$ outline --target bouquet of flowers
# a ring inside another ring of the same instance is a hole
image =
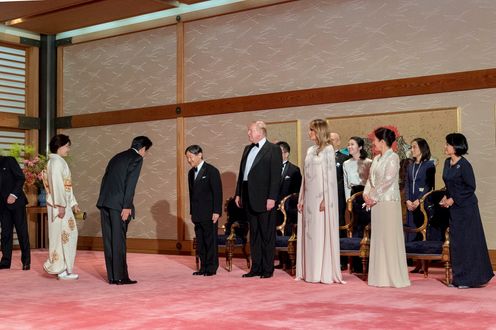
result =
[[[404,140],[402,136],[399,132],[396,126],[390,125],[384,125],[380,127],[382,127],[387,128],[391,130],[395,133],[396,139],[393,143],[391,147],[393,151],[398,152],[399,145],[398,141],[402,143],[401,148],[403,148]],[[374,133],[375,129],[373,131],[369,133],[367,137],[368,139],[366,149],[370,148],[371,149],[366,151],[373,156],[377,155],[379,151],[375,150],[374,146],[372,142],[375,138],[375,137]],[[404,158],[399,157],[402,159]],[[399,155],[402,156],[404,155]]]
[[[25,176],[25,184],[29,186],[34,185],[40,188],[43,187],[43,173],[42,173],[46,166],[47,160],[46,156],[42,155],[38,155],[31,159],[24,159],[23,162],[24,166],[22,169]]]
[[[46,166],[48,161],[46,156],[42,155],[34,155],[34,150],[33,146],[14,144],[9,151],[9,156],[13,157],[17,160],[20,165],[25,176],[25,186],[36,186],[39,188],[43,188],[43,182],[42,173]]]

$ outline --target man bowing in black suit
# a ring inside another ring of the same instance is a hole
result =
[[[151,140],[145,136],[138,136],[132,140],[131,148],[114,156],[109,162],[102,180],[99,198],[96,205],[100,209],[101,217],[102,235],[108,280],[110,284],[134,284],[138,281],[131,280],[128,274],[126,258],[126,235],[129,222],[135,217],[135,212],[133,201],[136,187],[143,162],[143,158],[148,150],[152,145]]]
[[[221,215],[222,209],[222,185],[219,171],[213,165],[206,163],[203,159],[203,152],[201,147],[197,145],[191,145],[186,149],[185,153],[188,164],[192,167],[188,173],[189,194],[190,202],[190,212],[194,226],[199,257],[201,262],[201,266],[200,270],[193,273],[193,275],[199,275],[210,276],[215,275],[218,268],[217,238],[218,220]]]
[[[244,207],[250,226],[250,248],[252,259],[252,266],[250,271],[242,276],[247,277],[259,276],[263,278],[269,278],[273,276],[274,262],[276,212],[275,203],[278,198],[281,175],[282,156],[280,148],[266,139],[266,124],[262,121],[251,123],[248,129],[248,138],[252,144],[245,147],[241,160],[236,189],[235,201],[238,207]]]
[[[1,232],[1,239],[2,257],[0,263],[0,269],[7,269],[11,267],[11,262],[13,242],[13,230],[15,226],[21,250],[21,259],[23,266],[23,270],[30,270],[30,248],[27,223],[26,218],[26,208],[27,200],[23,191],[23,186],[25,181],[25,177],[20,167],[15,158],[11,157],[0,156],[0,210]]]

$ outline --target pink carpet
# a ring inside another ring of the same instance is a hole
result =
[[[243,259],[235,259],[232,273],[220,268],[217,276],[209,277],[192,276],[195,258],[188,256],[129,254],[128,261],[131,278],[138,280],[138,284],[121,286],[106,284],[103,252],[79,251],[76,260],[76,271],[81,277],[76,281],[60,281],[42,271],[42,264],[46,257],[46,250],[34,250],[32,257],[32,270],[21,271],[19,251],[15,251],[13,269],[0,271],[0,329],[266,329],[441,329],[496,329],[496,285],[494,280],[485,288],[464,290],[446,287],[437,280],[443,277],[442,269],[433,269],[429,279],[424,279],[422,275],[411,275],[412,286],[404,289],[372,288],[356,277],[345,272],[346,285],[310,284],[295,280],[283,271],[277,269],[272,279],[241,278],[246,266]]]

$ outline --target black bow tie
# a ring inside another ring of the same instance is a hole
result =
[[[259,143],[252,143],[251,145],[252,149],[253,147],[257,147],[258,148],[259,147]]]
[[[194,172],[197,172],[198,170],[198,168],[196,167],[194,167]]]

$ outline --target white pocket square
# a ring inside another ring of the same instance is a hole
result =
[[[289,176],[285,176],[284,180],[285,179],[290,179],[291,177]]]

